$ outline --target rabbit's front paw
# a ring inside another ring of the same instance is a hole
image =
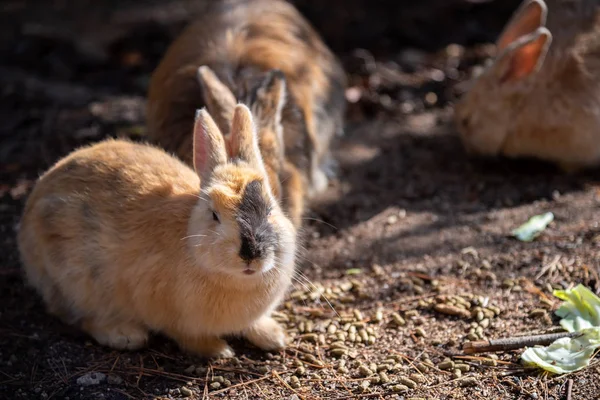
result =
[[[245,336],[251,343],[260,348],[267,351],[274,350],[279,350],[285,347],[287,343],[285,331],[276,321],[269,317],[262,317],[249,329],[245,332]]]
[[[180,334],[172,335],[172,336],[179,344],[184,349],[197,354],[203,357],[210,358],[229,358],[233,357],[235,353],[225,340],[215,336],[196,336],[192,337]]]
[[[84,330],[94,337],[99,344],[120,350],[134,350],[139,349],[145,346],[148,340],[148,331],[143,327],[133,323],[107,324],[100,324],[96,321],[90,320],[83,323]]]

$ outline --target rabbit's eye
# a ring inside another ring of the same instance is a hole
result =
[[[219,222],[220,222],[219,217],[216,212],[213,211],[212,213],[213,219],[214,221]]]

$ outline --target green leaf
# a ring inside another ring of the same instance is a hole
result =
[[[519,241],[529,242],[536,238],[554,219],[554,216],[552,212],[547,212],[547,213],[531,217],[527,222],[516,229],[512,231],[512,235],[516,237]]]
[[[579,284],[575,288],[567,290],[557,290],[553,292],[555,296],[565,301],[555,312],[561,318],[560,325],[569,332],[574,332],[593,327],[600,327],[600,298],[583,285]]]
[[[358,275],[362,273],[362,269],[358,268],[354,268],[346,270],[346,275]]]
[[[557,340],[547,347],[536,347],[525,350],[521,357],[526,365],[531,366],[536,366],[548,371],[559,374],[570,373],[582,369],[589,365],[590,360],[593,355],[595,350],[600,347],[600,326],[583,330],[581,336],[574,338],[563,338]]]

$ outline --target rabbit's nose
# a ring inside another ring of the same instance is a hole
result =
[[[241,245],[239,254],[240,258],[248,263],[252,262],[254,260],[262,258],[264,255],[264,247],[257,239],[252,233],[248,235],[242,235]]]

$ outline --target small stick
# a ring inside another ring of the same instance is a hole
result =
[[[572,393],[573,381],[574,380],[570,379],[567,382],[567,389],[566,400],[572,400]]]
[[[470,354],[486,352],[503,351],[518,349],[525,347],[531,347],[537,345],[548,345],[558,339],[567,337],[572,338],[580,336],[581,332],[575,332],[571,333],[567,332],[561,332],[559,333],[515,337],[500,339],[468,342],[463,345],[463,352],[466,354]]]

